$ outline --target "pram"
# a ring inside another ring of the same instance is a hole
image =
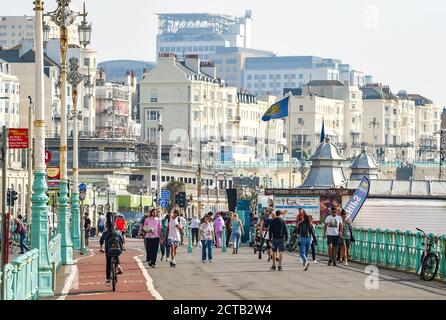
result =
[[[263,248],[260,248],[262,238],[260,230],[256,228],[256,233],[254,239],[253,247],[254,249],[254,254],[256,254],[259,252],[264,253],[266,248],[266,241],[263,242]]]

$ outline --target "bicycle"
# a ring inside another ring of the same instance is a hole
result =
[[[292,225],[290,231],[290,238],[288,243],[287,248],[289,252],[292,252],[297,249],[297,248],[299,244],[299,237],[298,235],[296,226]]]
[[[424,239],[423,243],[424,247],[423,253],[421,257],[421,268],[419,272],[420,278],[426,281],[430,281],[434,279],[438,271],[439,263],[439,258],[437,254],[431,251],[434,244],[438,243],[439,239],[436,235],[432,238],[427,235],[422,229],[416,228],[416,230],[422,232]]]
[[[118,271],[117,273],[118,262],[117,257],[111,257],[112,279],[112,290],[115,291],[116,291],[116,287],[118,280]]]

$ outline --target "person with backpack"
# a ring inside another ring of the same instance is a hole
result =
[[[299,223],[297,231],[300,236],[300,256],[302,260],[305,272],[307,271],[309,266],[308,257],[308,252],[310,248],[314,235],[314,229],[309,216],[304,213],[303,220]]]
[[[120,232],[122,236],[123,242],[123,251],[125,251],[125,236],[128,228],[127,223],[122,215],[123,214],[117,214],[116,217],[115,225],[116,227]]]
[[[272,208],[268,208],[265,214],[261,220],[260,221],[259,230],[260,228],[261,235],[260,248],[258,258],[262,260],[262,253],[264,244],[266,243],[266,248],[268,256],[268,263],[271,259],[271,250],[269,234],[268,230],[269,228],[270,223],[272,220],[271,216],[272,214]]]
[[[16,227],[13,233],[13,234],[17,234],[19,235],[20,247],[20,254],[24,254],[26,249],[27,252],[31,249],[26,245],[27,232],[26,227],[22,220],[23,219],[21,215],[18,216],[18,217],[14,219],[14,224],[15,222]]]
[[[150,267],[155,268],[158,248],[159,247],[161,231],[161,223],[157,215],[157,209],[152,209],[148,218],[146,218],[142,226],[142,230],[144,234],[144,238],[145,242],[147,260]]]
[[[105,253],[106,261],[106,280],[105,285],[110,287],[111,281],[110,277],[111,275],[111,264],[112,256],[116,258],[118,264],[117,269],[117,274],[122,274],[123,270],[120,264],[119,257],[123,250],[123,239],[121,234],[119,230],[114,227],[112,213],[108,212],[107,214],[106,229],[102,234],[100,240],[100,252]],[[105,243],[105,251],[102,249]]]
[[[283,255],[285,244],[288,240],[288,234],[285,222],[282,218],[282,211],[277,210],[274,219],[270,222],[268,230],[268,237],[272,242],[271,246],[273,251],[272,256],[273,264],[271,270],[276,271],[276,261],[278,261],[278,271],[282,271],[282,265]]]

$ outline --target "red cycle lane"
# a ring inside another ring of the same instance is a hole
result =
[[[129,248],[120,255],[120,262],[124,272],[123,274],[118,276],[118,281],[116,290],[114,293],[111,286],[105,286],[105,257],[103,253],[99,253],[99,246],[95,245],[89,247],[94,250],[89,252],[90,256],[80,256],[77,265],[77,272],[74,276],[71,286],[67,295],[62,297],[68,300],[153,300],[156,298],[149,292],[148,281],[148,274],[144,275],[142,270],[138,264],[134,257],[141,255],[140,251]]]

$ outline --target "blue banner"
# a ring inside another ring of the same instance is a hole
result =
[[[347,203],[344,208],[349,216],[350,220],[352,221],[355,219],[359,212],[368,195],[370,187],[370,182],[367,177],[364,176],[361,181],[353,195]]]

